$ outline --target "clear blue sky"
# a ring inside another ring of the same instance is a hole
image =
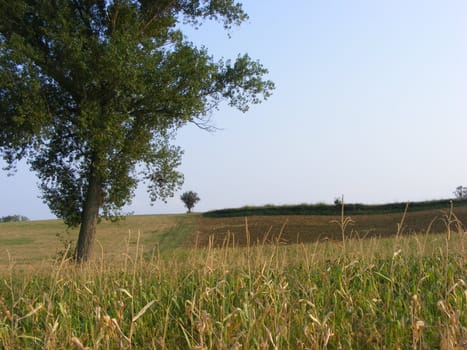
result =
[[[233,58],[246,52],[263,63],[270,71],[269,78],[277,84],[273,96],[265,103],[252,107],[246,115],[225,106],[213,115],[213,123],[221,130],[211,134],[189,125],[179,132],[176,143],[186,149],[181,170],[185,176],[185,186],[166,204],[158,202],[152,207],[143,187],[139,189],[132,205],[124,210],[141,214],[185,212],[179,197],[184,190],[195,190],[202,199],[194,210],[203,211],[213,209],[249,205],[333,202],[334,198],[344,194],[346,202],[377,203],[449,198],[457,185],[467,185],[467,1],[463,0],[393,0],[389,1],[325,0],[244,0],[244,7],[251,17],[248,22],[232,30],[230,40],[219,24],[206,24],[199,30],[186,32],[195,43],[204,44],[215,57]],[[33,219],[43,219],[53,217],[38,197],[37,179],[21,166],[15,177],[6,177],[3,171],[0,176],[0,215],[21,214]]]

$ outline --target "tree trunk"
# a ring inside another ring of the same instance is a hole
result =
[[[99,176],[96,176],[92,171],[90,176],[89,183],[83,210],[79,234],[75,256],[76,261],[79,263],[86,262],[91,256],[93,246],[95,238],[97,221],[98,221],[99,210],[102,204],[102,185]]]

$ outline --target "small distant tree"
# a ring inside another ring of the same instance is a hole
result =
[[[466,198],[467,198],[467,187],[462,186],[458,186],[454,192],[455,198],[459,199]]]
[[[18,215],[8,215],[10,216],[5,216],[0,218],[0,223],[3,222],[16,222],[29,221],[29,220],[26,216]]]
[[[191,210],[198,201],[200,201],[200,199],[197,193],[192,191],[187,191],[182,194],[181,197],[180,197],[183,202],[188,210],[188,214],[189,212],[190,214]]]

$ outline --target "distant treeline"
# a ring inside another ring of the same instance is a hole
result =
[[[239,208],[224,209],[205,212],[202,216],[209,217],[227,217],[250,216],[285,215],[341,215],[342,204],[331,204],[319,203],[317,204],[306,204],[277,206],[273,205],[257,206],[247,206]],[[394,203],[370,205],[369,204],[345,204],[345,215],[362,215],[375,214],[400,213],[405,210],[407,203]],[[408,211],[417,211],[443,209],[449,209],[452,201],[454,207],[467,206],[467,198],[460,199],[448,199],[427,201],[415,202],[409,202]]]
[[[0,217],[0,223],[5,222],[17,222],[28,221],[30,220],[26,217],[21,215],[8,215],[10,216],[6,216]]]

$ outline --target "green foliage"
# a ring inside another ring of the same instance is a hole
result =
[[[188,210],[188,212],[191,212],[191,210],[200,199],[197,193],[192,191],[187,191],[182,194],[180,198],[183,202]]]
[[[322,203],[278,206],[271,205],[254,207],[250,206],[236,208],[216,210],[203,213],[204,217],[230,217],[243,216],[266,215],[341,215],[341,208],[340,204],[335,202],[334,205],[330,205]],[[345,215],[383,214],[404,212],[407,203],[392,203],[376,205],[356,204],[345,204]],[[417,211],[439,209],[445,209],[449,208],[452,202],[454,207],[467,206],[467,199],[459,199],[454,201],[448,200],[440,200],[413,202],[409,202],[409,211]]]
[[[10,215],[6,216],[0,217],[0,223],[5,222],[18,222],[29,221],[29,220],[26,216],[18,215]]]
[[[184,37],[177,24],[181,21],[200,24],[203,19],[221,20],[226,27],[239,24],[247,18],[240,5],[232,1],[176,1],[171,3],[152,1],[99,1],[75,2],[59,1],[29,1],[1,2],[0,51],[1,111],[0,151],[11,168],[18,159],[27,157],[33,170],[38,173],[44,198],[54,214],[65,219],[71,225],[79,225],[92,171],[97,174],[102,188],[102,206],[106,215],[115,212],[130,200],[140,176],[148,182],[151,200],[169,198],[182,183],[182,176],[176,170],[181,158],[182,150],[170,144],[175,131],[187,122],[202,120],[224,100],[246,112],[250,103],[256,103],[268,96],[273,84],[260,78],[268,71],[244,54],[233,61],[215,61],[204,48],[198,49]]]
[[[0,1],[0,152],[11,171],[19,159],[26,158],[40,180],[44,200],[55,215],[71,226],[86,223],[90,228],[99,211],[106,216],[118,214],[120,208],[130,201],[138,182],[145,181],[152,201],[169,198],[181,185],[184,177],[177,171],[183,150],[171,144],[177,130],[188,122],[201,123],[224,101],[242,111],[268,97],[274,87],[273,83],[262,78],[268,72],[261,64],[250,59],[248,55],[240,55],[234,60],[216,61],[204,48],[198,48],[183,35],[181,24],[199,25],[206,19],[221,21],[226,29],[248,19],[240,4],[233,0],[192,1],[188,0],[164,1],[70,1],[66,0],[34,1]]]

